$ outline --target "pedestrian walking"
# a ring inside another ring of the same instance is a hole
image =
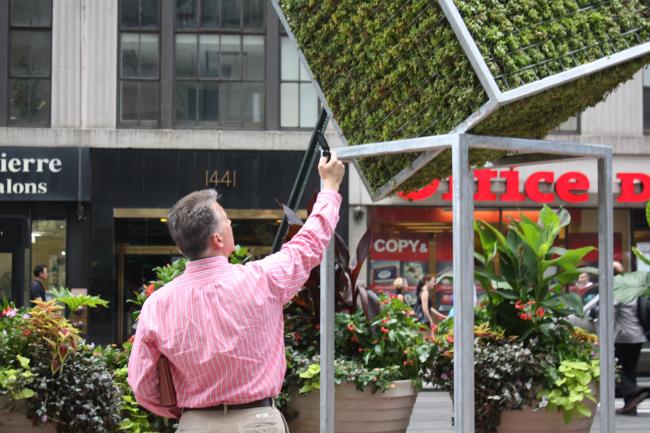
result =
[[[268,433],[285,432],[286,424],[272,401],[280,392],[286,368],[283,328],[283,305],[291,300],[307,279],[312,269],[320,263],[324,249],[329,243],[338,220],[341,200],[338,190],[344,174],[344,166],[332,151],[331,159],[321,158],[318,169],[323,185],[309,217],[299,232],[276,253],[245,265],[230,265],[227,258],[235,248],[231,224],[225,211],[217,202],[218,196],[214,190],[197,191],[184,197],[175,204],[167,216],[170,234],[183,254],[190,259],[183,274],[151,295],[143,305],[128,366],[128,381],[138,402],[144,407],[158,415],[180,419],[178,433],[200,432],[207,433],[263,431]],[[168,363],[176,393],[176,406],[162,406],[157,365],[161,359]]]
[[[435,287],[435,277],[431,274],[426,274],[420,281],[416,287],[416,301],[415,311],[418,321],[425,324],[431,328],[435,323],[445,319],[447,316],[439,312],[433,307],[433,303],[429,292]]]

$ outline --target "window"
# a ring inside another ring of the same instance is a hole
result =
[[[280,102],[281,118],[280,123],[282,128],[313,128],[317,123],[319,104],[316,89],[310,80],[306,70],[300,63],[298,57],[298,50],[294,42],[287,36],[281,36],[281,79]]]
[[[121,124],[125,126],[159,126],[160,107],[160,0],[120,0],[120,34],[119,43],[120,47],[119,88],[119,119]]]
[[[646,65],[643,69],[643,130],[646,134],[650,134],[650,66]]]
[[[9,125],[49,126],[50,118],[51,78],[51,34],[52,0],[11,0],[10,4],[9,31],[10,58],[9,77]]]
[[[175,124],[181,126],[204,126],[208,124],[238,127],[260,127],[264,125],[265,73],[264,0],[176,0],[175,22],[175,83],[174,102]]]
[[[550,133],[563,134],[580,134],[580,123],[579,119],[580,119],[579,115],[575,115],[577,116],[573,116],[560,125],[554,130]]]

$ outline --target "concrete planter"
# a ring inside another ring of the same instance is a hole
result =
[[[25,416],[25,403],[20,401],[10,401],[0,396],[0,433],[56,433],[55,425],[51,423],[43,425],[34,426],[32,421]]]
[[[592,417],[585,417],[573,418],[569,424],[565,423],[561,412],[557,410],[550,411],[543,409],[534,411],[529,407],[520,410],[503,412],[501,416],[501,423],[497,431],[499,433],[589,433],[592,425],[594,416],[596,412],[597,404],[585,398],[584,404],[588,406],[592,413]],[[593,387],[597,390],[597,386]]]
[[[410,381],[393,381],[394,386],[383,393],[372,393],[369,389],[362,392],[358,391],[353,384],[342,384],[336,388],[335,399],[335,433],[405,433],[408,426],[417,394]],[[319,392],[315,391],[305,395],[295,396],[289,405],[289,410],[298,412],[298,417],[289,423],[290,431],[294,433],[319,433],[319,425],[320,409]]]

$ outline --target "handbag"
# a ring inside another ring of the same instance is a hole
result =
[[[158,361],[157,366],[159,377],[160,401],[162,407],[177,407],[176,393],[170,368],[168,359],[162,355]]]

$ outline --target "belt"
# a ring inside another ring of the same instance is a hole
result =
[[[225,414],[230,410],[235,410],[255,408],[262,407],[270,407],[274,405],[272,397],[268,397],[263,399],[246,403],[240,404],[220,404],[215,406],[211,406],[198,408],[184,408],[182,412],[193,410],[210,411],[223,410]]]

